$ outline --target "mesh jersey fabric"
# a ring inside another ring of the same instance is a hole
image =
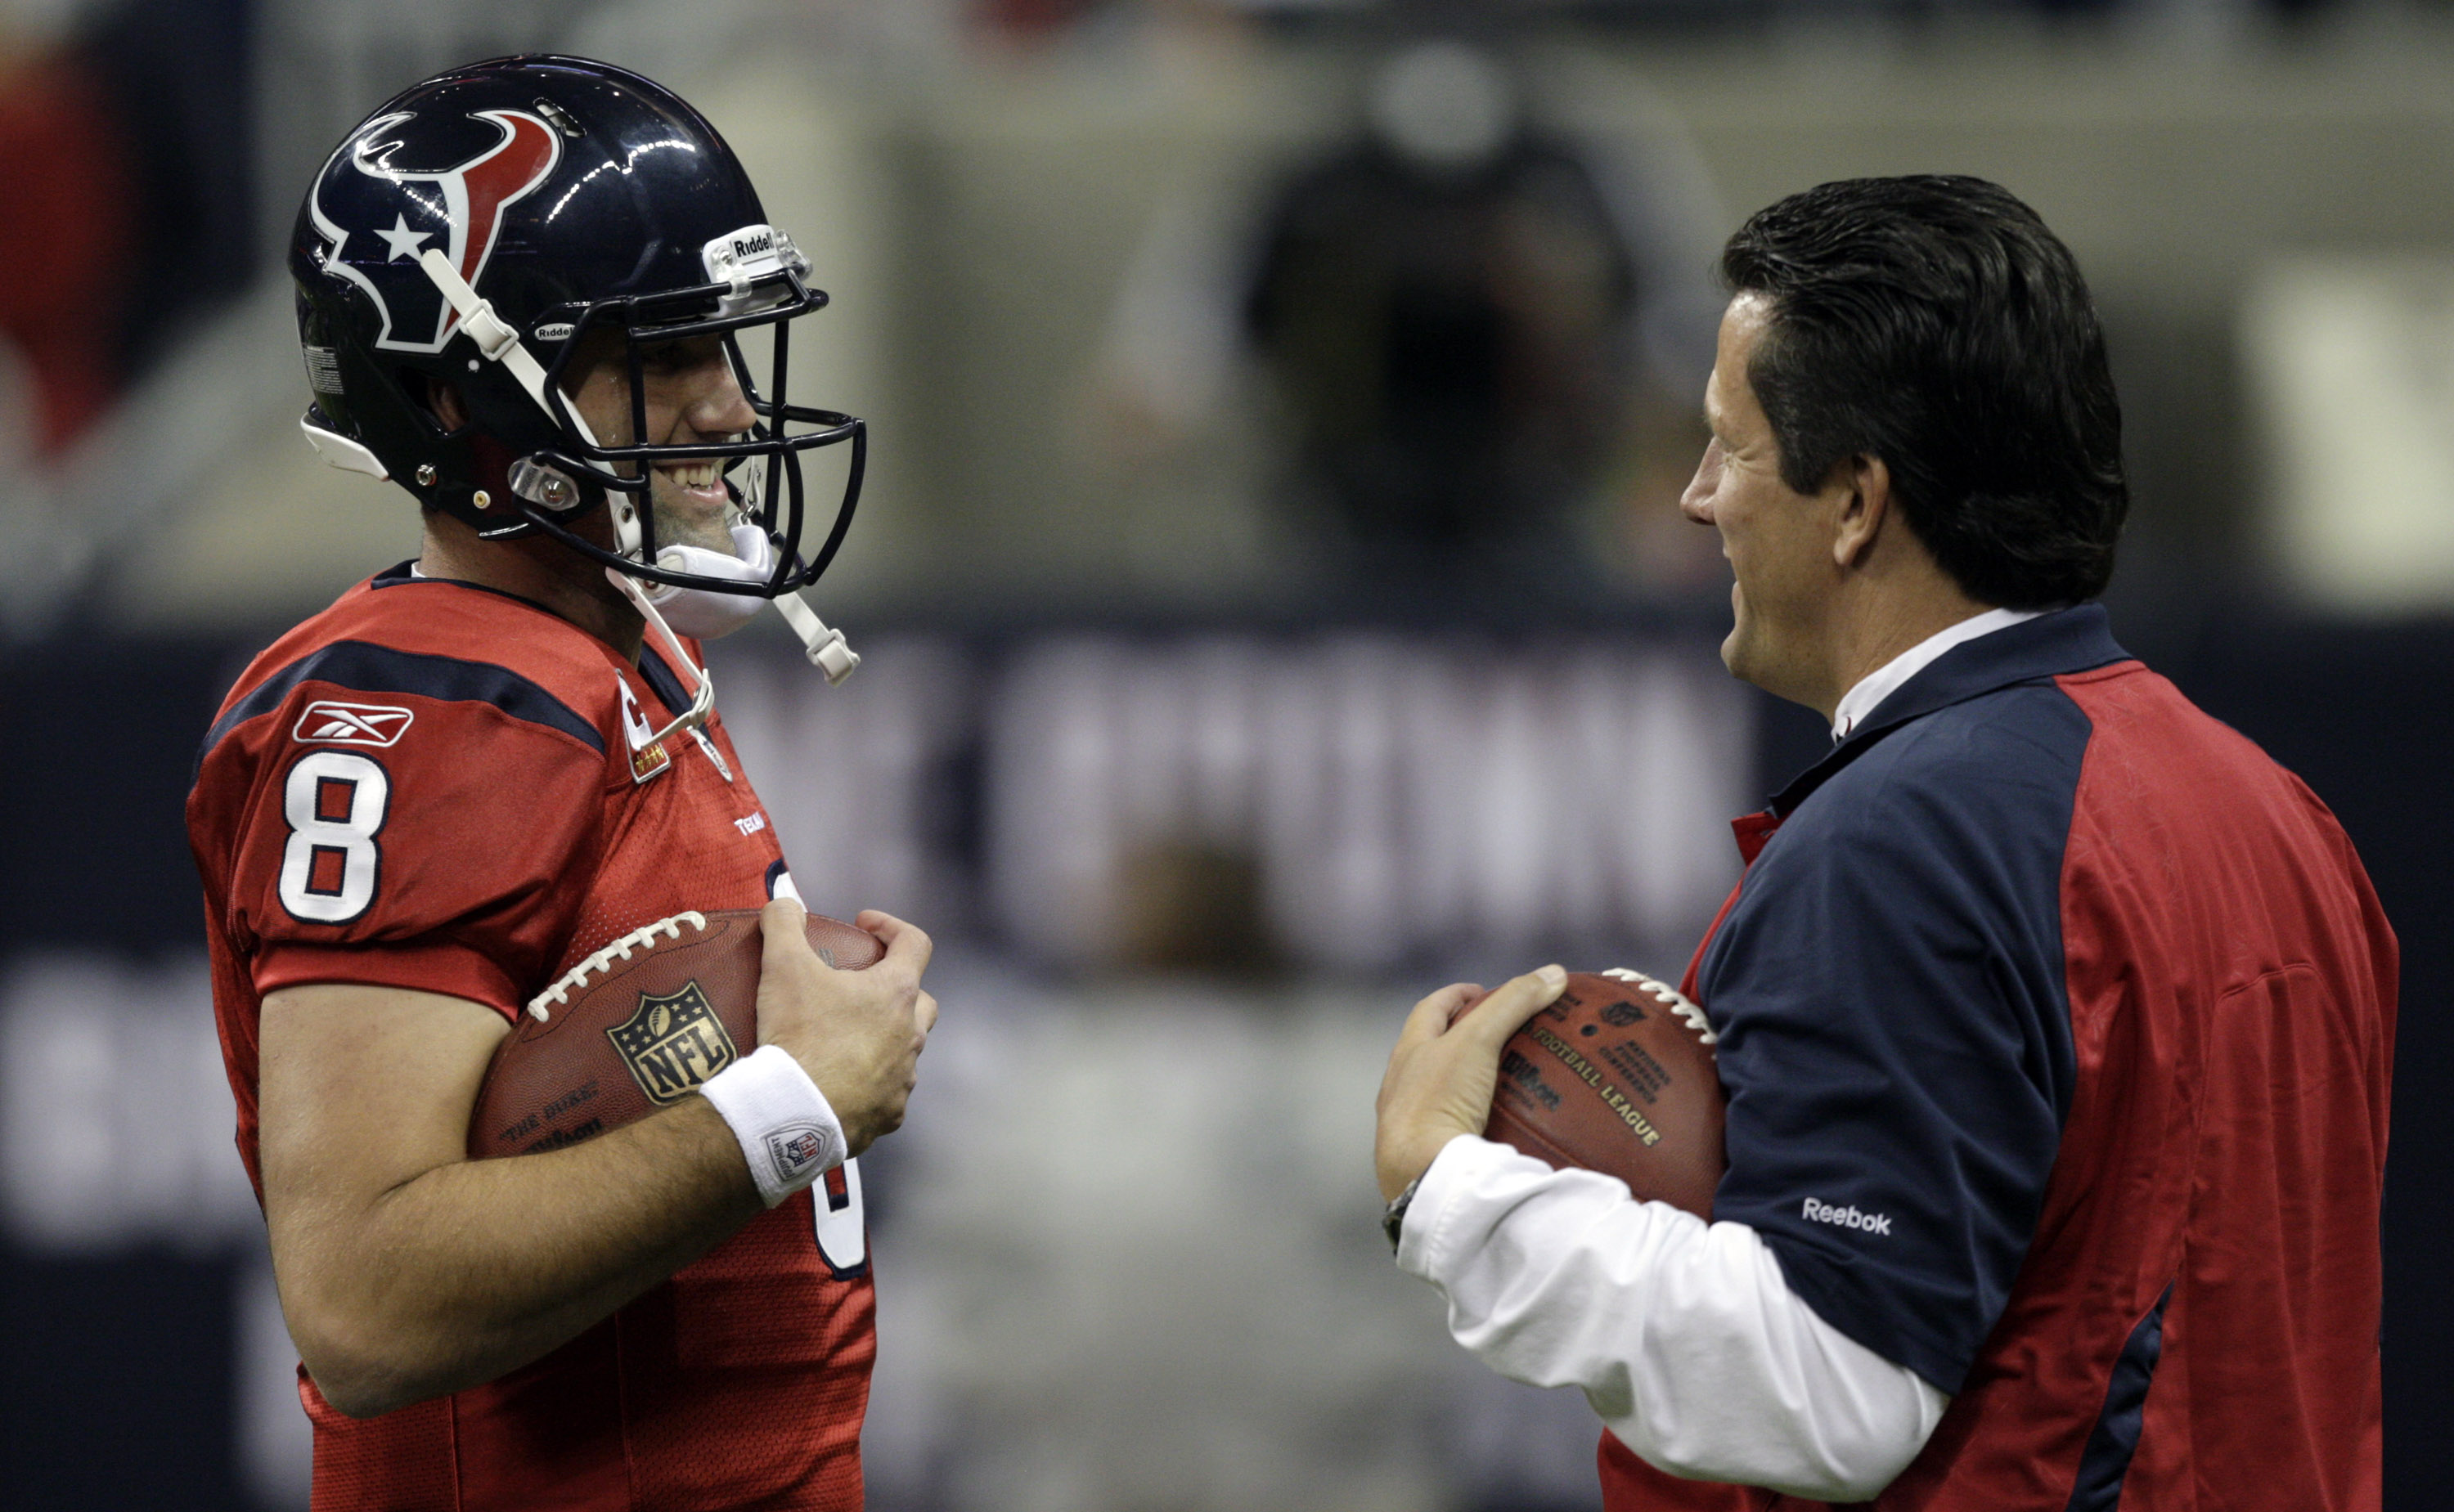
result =
[[[2172,1508],[2369,1512],[2381,1503],[2378,1236],[2397,982],[2397,945],[2350,843],[2306,786],[2121,650],[2090,606],[2014,627],[1955,649],[1887,700],[1863,728],[1737,831],[1749,868],[1691,967],[1687,984],[1722,1033],[1735,1125],[1751,1098],[1820,1125],[1817,1146],[1791,1156],[1733,1139],[1729,1216],[1761,1224],[1790,1283],[1833,1325],[1957,1392],[1926,1448],[1873,1504],[1892,1512],[2145,1512]],[[1664,1476],[1605,1434],[1599,1460],[1609,1511],[1807,1507],[1797,1498]],[[1741,945],[1789,965],[1819,963],[1812,1024],[1734,958]],[[1809,1219],[1800,1182],[1851,1182],[1894,1232]],[[1981,985],[1975,1001],[1930,1001],[1923,990],[1954,973]],[[1957,897],[1937,894],[1938,857],[1960,864]],[[1887,948],[1870,954],[1839,937],[1872,932]],[[1916,1236],[1932,1223],[1957,1237],[1921,1248]],[[1841,866],[1866,874],[1847,889],[1827,881]],[[1750,1052],[1751,1014],[1773,1023]],[[1870,814],[1898,832],[1863,834]]]
[[[238,1117],[237,1144],[257,1193],[257,1040],[262,995],[282,986],[334,981],[396,985],[459,996],[515,1018],[529,997],[613,938],[682,910],[759,906],[769,899],[785,862],[720,722],[641,749],[639,741],[682,702],[679,679],[649,650],[634,668],[600,640],[533,604],[472,585],[410,576],[404,566],[358,586],[259,655],[235,685],[207,739],[189,803],[190,837],[204,885],[216,1019]],[[858,1441],[875,1345],[874,1295],[857,1220],[857,1181],[837,1176],[759,1216],[716,1249],[551,1354],[493,1383],[366,1421],[334,1413],[301,1370],[301,1397],[315,1429],[314,1512],[479,1512],[492,1508],[856,1509],[861,1502]]]

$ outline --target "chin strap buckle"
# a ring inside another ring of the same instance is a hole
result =
[[[807,659],[824,673],[830,686],[840,686],[861,663],[860,655],[851,649],[842,631],[827,627],[796,594],[787,592],[771,601],[804,645]]]
[[[418,264],[456,313],[462,328],[488,361],[501,364],[552,419],[557,412],[547,397],[545,369],[520,342],[515,328],[496,315],[490,302],[480,297],[440,250],[429,248],[421,256]],[[592,446],[598,444],[574,410],[571,413],[572,424]]]
[[[490,361],[501,361],[506,350],[517,342],[517,330],[497,316],[490,303],[482,300],[462,317],[463,329],[476,342],[483,356]]]
[[[440,250],[429,248],[420,257],[419,265],[458,315],[462,329],[471,336],[488,361],[502,362],[517,342],[517,331],[494,312],[490,302],[479,296]]]

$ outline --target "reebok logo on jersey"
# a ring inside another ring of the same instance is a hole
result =
[[[292,739],[309,743],[328,743],[386,747],[395,745],[413,721],[413,711],[398,706],[362,705],[332,701],[318,701],[309,705],[292,729]]]
[[[1849,1228],[1859,1229],[1876,1235],[1890,1236],[1892,1220],[1890,1216],[1861,1212],[1853,1206],[1836,1207],[1812,1197],[1804,1200],[1801,1216],[1810,1221]]]

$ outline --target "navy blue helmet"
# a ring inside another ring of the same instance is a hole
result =
[[[349,134],[313,180],[297,218],[290,259],[312,402],[301,426],[328,462],[395,482],[493,540],[541,531],[582,554],[653,584],[774,599],[815,581],[841,544],[860,489],[867,437],[858,418],[785,402],[789,323],[825,305],[790,236],[772,225],[735,155],[704,116],[661,86],[614,66],[571,57],[533,54],[470,65],[417,84],[383,106]],[[649,446],[640,369],[643,346],[717,334],[758,423],[729,442]],[[653,464],[719,458],[740,518],[771,549],[747,552],[759,571],[698,572],[706,554],[658,545],[647,491]],[[598,438],[566,401],[559,380],[585,338],[614,333],[630,368],[630,434]],[[842,443],[851,445],[848,478],[823,544],[805,557],[802,452]],[[757,324],[774,327],[770,383],[754,385],[735,333]],[[615,547],[610,551],[570,528],[576,515],[601,506],[612,509]],[[448,382],[463,396],[468,423],[447,431],[431,404],[433,386]]]

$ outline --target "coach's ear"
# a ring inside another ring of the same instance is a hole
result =
[[[1839,493],[1833,543],[1834,563],[1844,571],[1861,567],[1883,531],[1892,501],[1888,465],[1879,456],[1860,452],[1836,462],[1826,490]]]

